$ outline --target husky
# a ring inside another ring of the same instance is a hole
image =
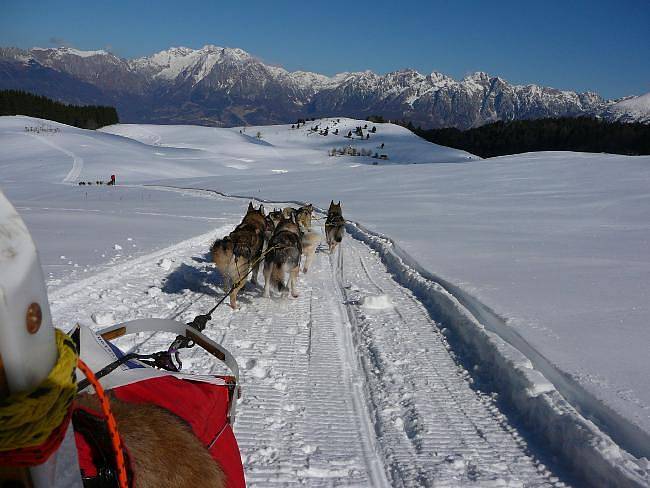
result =
[[[295,208],[291,207],[286,207],[282,209],[283,218],[284,217],[285,219],[289,219],[295,214],[296,210]]]
[[[208,486],[218,488],[226,488],[226,478],[221,468],[214,460],[208,451],[194,434],[190,426],[179,417],[155,405],[120,401],[114,395],[110,395],[111,408],[119,426],[120,435],[133,463],[133,474],[138,488],[153,488],[161,486],[161,479],[178,488],[193,488],[199,486]],[[82,394],[75,399],[76,404],[98,411],[101,407],[96,395]],[[179,457],[177,451],[181,445],[185,456]]]
[[[315,256],[316,250],[321,241],[321,234],[315,231],[311,230],[307,230],[302,233],[301,241],[302,249],[302,253],[305,258],[302,271],[303,273],[307,273]]]
[[[313,204],[309,204],[299,208],[299,209],[295,210],[296,221],[302,228],[307,230],[311,229],[311,225],[313,209]]]
[[[332,200],[329,207],[327,217],[325,224],[326,239],[328,244],[330,253],[333,253],[337,245],[341,242],[345,232],[345,220],[342,214],[341,202],[339,201],[337,205]]]
[[[286,272],[290,275],[289,281],[291,293],[294,298],[298,297],[298,293],[296,288],[302,252],[302,234],[298,225],[293,217],[289,219],[283,218],[276,227],[273,235],[269,243],[269,251],[264,260],[264,274],[265,280],[264,295],[265,299],[270,297],[270,291],[272,284],[283,295],[287,294],[289,290],[285,283]]]
[[[296,221],[302,233],[302,249],[304,258],[303,273],[307,273],[310,266],[314,258],[316,250],[321,240],[321,235],[311,229],[311,225],[313,209],[312,203],[299,208],[295,213]]]
[[[224,289],[230,289],[230,305],[233,309],[237,309],[237,295],[247,281],[252,267],[252,283],[256,285],[264,243],[265,221],[264,209],[262,205],[256,210],[251,203],[243,220],[227,237],[215,241],[211,248],[212,259],[224,279]]]
[[[268,248],[268,244],[272,236],[275,229],[276,224],[270,214],[265,216],[265,220],[264,241],[265,249]]]
[[[268,217],[273,221],[275,227],[276,226],[277,226],[283,217],[282,209],[278,209],[274,208],[274,210],[270,212],[269,213]]]

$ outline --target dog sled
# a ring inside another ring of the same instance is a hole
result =
[[[189,325],[166,319],[140,319],[118,324],[98,331],[79,325],[69,336],[53,326],[43,276],[32,239],[24,224],[4,195],[0,194],[0,486],[59,487],[220,486],[236,488],[245,486],[243,467],[233,427],[240,390],[238,364],[228,351],[202,333],[211,315],[200,315]],[[151,354],[124,353],[113,342],[118,338],[143,332],[168,333],[173,344],[166,350]],[[196,375],[183,373],[179,350],[199,346],[230,370],[228,375]]]

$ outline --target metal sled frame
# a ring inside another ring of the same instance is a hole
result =
[[[99,364],[98,360],[104,362],[104,366],[112,361],[116,357],[107,342],[123,336],[143,332],[166,332],[184,336],[226,365],[232,373],[231,377],[211,376],[163,371],[153,368],[136,360],[131,360],[145,367],[130,369],[125,364],[101,380],[105,388],[112,388],[157,376],[172,375],[181,379],[205,382],[220,385],[226,385],[230,391],[228,412],[229,422],[234,424],[237,400],[240,396],[240,374],[238,365],[235,359],[229,351],[193,327],[186,324],[169,319],[148,318],[150,319],[138,319],[114,325],[95,332],[85,327],[80,327],[80,346],[82,359],[86,352],[92,352],[89,356],[89,360],[95,364],[91,368],[95,369]],[[98,351],[98,346],[102,349],[104,354]],[[103,360],[96,356],[103,356]]]

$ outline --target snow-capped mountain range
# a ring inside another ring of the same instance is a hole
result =
[[[279,123],[310,116],[350,116],[361,118],[374,114],[393,119],[405,119],[423,127],[456,127],[464,129],[495,121],[546,117],[592,115],[625,121],[650,121],[646,104],[631,104],[635,110],[626,110],[627,105],[604,99],[592,92],[579,93],[534,85],[514,85],[479,71],[459,81],[437,72],[425,75],[409,68],[381,75],[368,71],[338,74],[331,77],[316,73],[300,71],[291,72],[279,67],[266,64],[243,50],[207,45],[200,49],[177,47],[136,59],[124,59],[106,51],[82,51],[71,48],[34,48],[27,50],[0,47],[0,88],[24,89],[71,103],[111,104],[117,107],[123,122],[184,123],[224,126]]]

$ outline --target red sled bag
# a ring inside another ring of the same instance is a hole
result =
[[[120,358],[122,352],[106,340],[132,333],[157,330],[191,336],[192,340],[222,361],[231,369],[233,376],[203,376],[164,371],[146,366],[135,360],[129,360],[99,380],[103,387],[119,400],[128,403],[156,405],[183,420],[223,471],[227,488],[244,488],[246,484],[240,452],[232,427],[235,418],[236,406],[240,393],[238,365],[228,351],[188,325],[165,319],[142,319],[114,326],[96,333],[85,327],[81,327],[79,339],[81,354],[93,371],[98,371]],[[97,438],[101,437],[102,413],[84,407],[78,407],[73,414],[79,464],[85,480],[101,478],[104,466],[98,467],[96,461],[106,454],[99,451],[106,449]]]

